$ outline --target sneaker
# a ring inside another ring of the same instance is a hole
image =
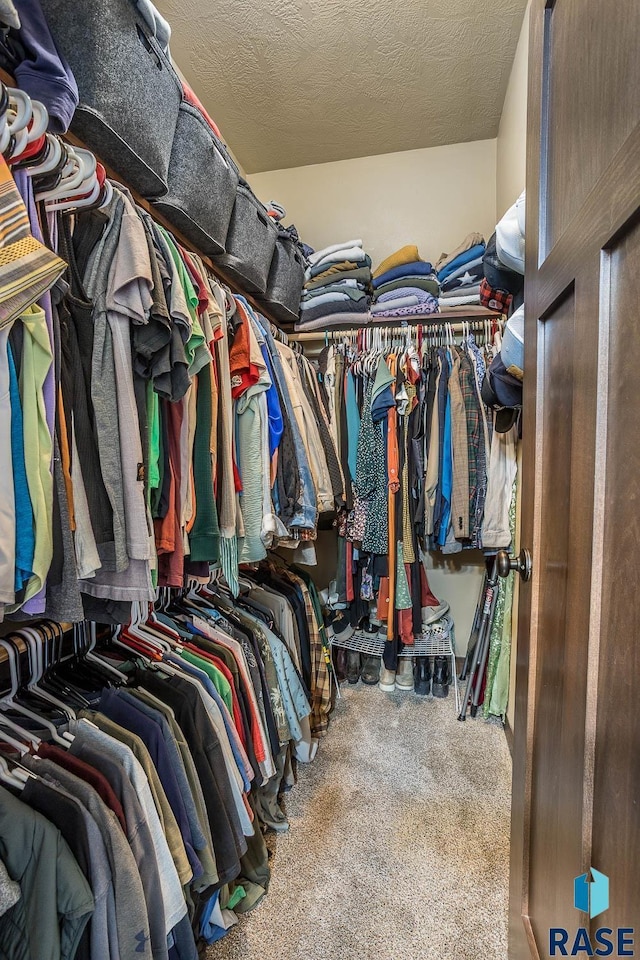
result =
[[[432,675],[430,658],[426,657],[418,657],[415,662],[414,669],[414,689],[416,694],[423,696],[428,696],[431,691]]]
[[[378,683],[380,678],[380,674],[381,658],[377,656],[362,656],[362,665],[361,678],[363,683],[370,685],[374,685]]]
[[[390,693],[395,691],[396,672],[388,669],[382,665],[380,671],[379,688],[384,692]]]
[[[450,678],[450,669],[449,658],[442,656],[436,656],[434,662],[434,669],[432,687],[433,696],[439,698],[444,698],[448,697]]]
[[[436,606],[422,607],[422,625],[424,629],[441,619],[449,612],[450,606],[447,602],[441,602]]]
[[[412,658],[406,657],[399,657],[395,685],[397,690],[404,691],[413,691],[414,687],[413,666]]]
[[[361,668],[361,657],[359,652],[353,651],[348,651],[347,658],[347,679],[350,684],[357,684],[360,678]]]

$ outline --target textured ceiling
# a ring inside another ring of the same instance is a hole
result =
[[[353,0],[349,3],[325,0],[158,0],[156,4],[172,25],[171,56],[220,127],[234,154],[248,173],[445,144],[496,137],[506,87],[527,0]]]

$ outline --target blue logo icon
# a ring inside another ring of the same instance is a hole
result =
[[[590,918],[594,918],[609,908],[609,877],[591,867],[589,872],[574,878],[574,904],[575,908],[588,914]]]

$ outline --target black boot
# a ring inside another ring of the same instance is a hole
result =
[[[363,683],[370,685],[374,685],[378,683],[380,675],[380,670],[381,658],[377,656],[366,656],[362,655],[362,667],[361,678]]]
[[[431,685],[432,675],[430,658],[426,657],[418,657],[415,662],[414,669],[414,687],[415,693],[424,696],[428,696],[431,691]]]
[[[432,690],[434,697],[440,698],[444,698],[448,697],[450,678],[450,669],[449,658],[442,656],[435,657]]]
[[[347,678],[347,651],[343,648],[339,648],[335,647],[333,653],[336,676],[338,683],[343,683]]]
[[[361,657],[359,652],[353,651],[348,651],[347,658],[347,679],[350,684],[357,684],[360,678],[361,666]]]

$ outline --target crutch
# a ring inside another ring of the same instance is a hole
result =
[[[474,698],[480,693],[482,673],[488,657],[491,628],[495,612],[498,592],[498,571],[497,560],[494,560],[491,575],[487,577],[487,581],[478,636],[473,653],[463,700],[458,718],[461,722],[466,720],[466,713],[475,678]],[[472,703],[471,713],[474,717],[477,712],[477,702],[474,708]],[[480,663],[482,663],[482,669],[476,678],[476,672]]]

